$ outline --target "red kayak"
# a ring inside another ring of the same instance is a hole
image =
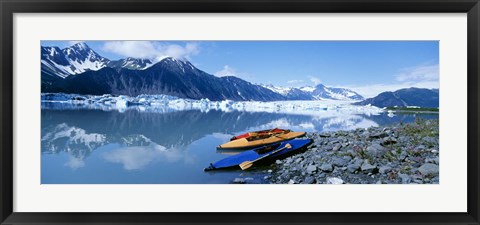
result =
[[[235,136],[230,139],[231,141],[243,138],[258,137],[256,138],[267,137],[273,135],[290,132],[290,130],[285,129],[273,128],[275,129],[267,130],[263,130],[245,133],[240,135]]]

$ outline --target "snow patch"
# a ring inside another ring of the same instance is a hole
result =
[[[309,86],[304,86],[306,87],[302,87],[299,89],[305,92],[312,92],[317,88]]]

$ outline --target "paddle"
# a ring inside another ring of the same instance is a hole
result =
[[[271,155],[272,155],[280,151],[285,149],[289,149],[293,147],[288,143],[284,146],[285,147],[272,151],[272,152],[261,157],[255,160],[251,161],[246,161],[240,164],[239,165],[242,170],[245,170],[253,166],[253,163]]]

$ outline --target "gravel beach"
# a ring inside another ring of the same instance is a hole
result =
[[[307,133],[307,137],[315,141],[305,152],[280,160],[265,168],[266,175],[262,183],[285,184],[439,184],[439,124],[438,119],[432,120],[417,119],[412,123],[403,123],[382,127],[372,127],[365,129],[360,128],[356,130],[315,133]]]

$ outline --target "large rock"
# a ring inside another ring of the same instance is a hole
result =
[[[392,169],[391,167],[387,166],[380,166],[379,169],[379,173],[384,174],[385,174],[391,171]]]
[[[423,164],[420,168],[419,166],[418,170],[422,175],[438,175],[439,173],[439,166],[435,164],[429,163],[425,163],[427,164]]]
[[[425,159],[421,157],[417,156],[412,156],[414,157],[409,157],[409,160],[414,161],[412,162],[420,163],[425,161]]]
[[[307,173],[311,174],[317,171],[317,166],[313,165],[309,165],[306,170],[307,172]]]
[[[337,144],[334,145],[332,149],[333,151],[337,151],[341,149],[342,147],[342,145],[337,143]]]
[[[359,169],[361,165],[355,164],[351,164],[347,166],[347,170],[351,173],[353,173]]]
[[[332,145],[328,145],[324,147],[325,152],[326,151],[330,151],[334,149],[333,148]]]
[[[347,165],[348,161],[347,159],[343,158],[336,157],[336,159],[335,157],[332,161],[332,164],[336,166],[342,167],[346,165]]]
[[[398,143],[397,142],[397,139],[393,137],[385,137],[384,139],[383,137],[382,144],[384,146],[388,146],[394,144]]]
[[[296,159],[295,158],[295,163],[297,163],[297,164],[301,162],[303,159],[304,158],[300,157]]]
[[[322,164],[320,168],[321,170],[325,172],[329,172],[333,171],[333,167],[332,164],[326,163],[324,164]]]
[[[344,156],[343,159],[345,159],[348,163],[348,161],[352,160],[352,157],[347,155],[348,156]]]
[[[305,179],[303,183],[308,184],[312,184],[316,182],[315,178],[311,176],[309,176],[306,178]]]
[[[426,146],[424,145],[421,145],[417,146],[413,149],[416,151],[422,151],[426,149]]]
[[[387,133],[383,131],[379,131],[369,135],[370,138],[375,139],[379,138],[383,138],[389,135]]]
[[[327,132],[323,132],[325,133],[321,133],[320,132],[319,137],[327,138],[331,136],[331,134]]]
[[[402,184],[406,184],[411,183],[411,179],[410,176],[406,175],[408,174],[399,173],[398,175],[401,179]]]
[[[377,167],[374,165],[369,164],[369,163],[370,162],[366,161],[362,164],[361,169],[364,173],[371,173],[375,172],[375,171]]]
[[[341,178],[335,177],[329,177],[326,179],[327,183],[328,184],[343,184],[344,182]]]
[[[369,146],[368,146],[366,150],[366,154],[371,157],[380,157],[384,155],[386,151],[386,148],[377,143],[374,143]]]
[[[363,162],[363,160],[357,158],[353,160],[352,163],[347,166],[347,170],[351,173],[353,173],[358,170],[359,170]]]
[[[434,157],[432,158],[427,158],[425,159],[425,163],[430,163],[437,164],[438,166],[439,162],[439,157]]]

